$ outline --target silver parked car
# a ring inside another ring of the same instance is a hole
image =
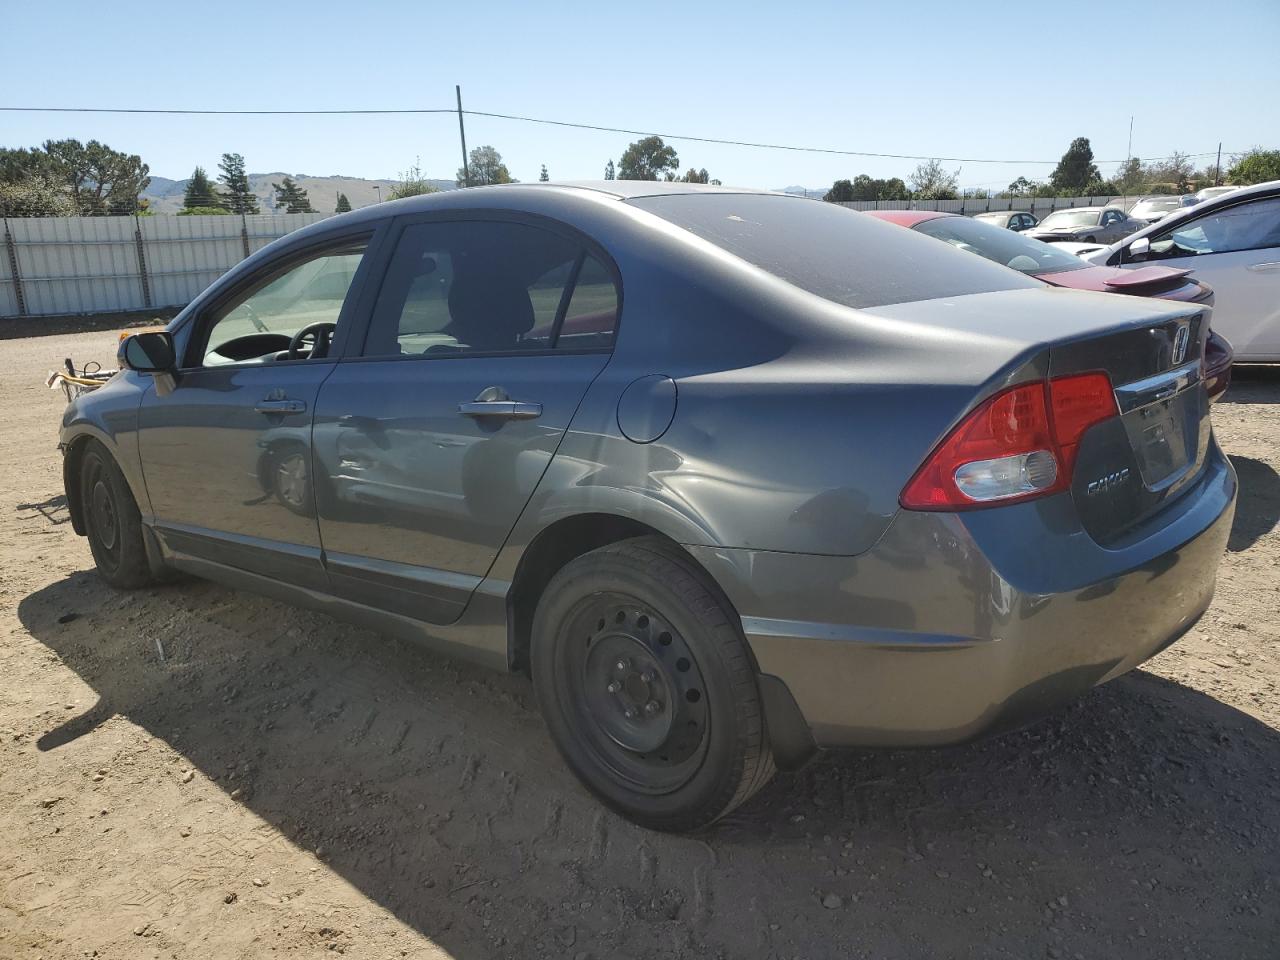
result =
[[[1055,211],[1040,221],[1039,225],[1028,232],[1029,236],[1046,242],[1069,241],[1108,243],[1120,239],[1147,225],[1143,222],[1130,217],[1117,207],[1082,207]]]
[[[518,185],[461,190],[378,205],[308,226],[262,249],[215,282],[161,332],[140,332],[120,344],[121,373],[68,406],[61,435],[69,512],[109,584],[136,589],[175,569],[308,605],[502,669],[529,673],[554,744],[583,783],[608,806],[649,827],[687,831],[712,822],[821,747],[949,744],[1022,722],[1139,664],[1186,632],[1208,606],[1234,511],[1236,477],[1213,439],[1200,361],[1209,327],[1203,305],[1059,290],[933,239],[818,200],[685,185],[621,181],[590,185]]]
[[[1129,218],[1141,221],[1145,225],[1157,222],[1169,215],[1187,207],[1195,205],[1196,199],[1190,195],[1175,196],[1165,195],[1140,198],[1128,211]]]
[[[1182,210],[1118,243],[1078,254],[1091,262],[1132,270],[1155,264],[1194,270],[1196,278],[1215,288],[1214,329],[1232,341],[1236,361],[1280,362],[1280,180],[1231,190]]]

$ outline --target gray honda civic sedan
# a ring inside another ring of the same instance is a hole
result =
[[[1236,477],[1214,440],[1200,368],[1209,322],[1204,306],[1059,290],[926,237],[817,200],[681,184],[613,183],[473,188],[378,205],[305,227],[257,252],[213,284],[167,326],[122,341],[118,376],[69,405],[60,436],[70,514],[109,584],[135,589],[176,569],[303,604],[505,670],[529,673],[553,742],[585,786],[610,807],[651,828],[688,831],[710,823],[822,747],[946,745],[1023,722],[1139,664],[1181,636],[1207,608],[1234,511]]]

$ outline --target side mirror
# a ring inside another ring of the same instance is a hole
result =
[[[172,337],[167,331],[141,332],[128,337],[120,342],[116,359],[121,367],[142,373],[159,374],[172,373],[176,366],[176,358]]]
[[[1135,240],[1127,246],[1126,255],[1126,259],[1133,260],[1144,259],[1150,252],[1150,242],[1148,238],[1143,237]]]

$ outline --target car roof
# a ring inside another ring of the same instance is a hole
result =
[[[1107,205],[1105,206],[1089,206],[1065,208],[1051,211],[1050,215],[1058,213],[1091,212],[1099,213],[1105,210],[1118,210],[1123,213],[1123,208],[1113,205]]]

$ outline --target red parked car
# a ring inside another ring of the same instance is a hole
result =
[[[924,233],[1059,287],[1153,297],[1210,305],[1214,302],[1212,288],[1189,277],[1191,271],[1155,265],[1132,270],[1094,265],[1051,245],[1016,232],[960,215],[933,211],[886,210],[866,211],[867,215]],[[1228,340],[1211,331],[1202,365],[1202,374],[1210,400],[1218,400],[1229,386],[1233,353]]]

